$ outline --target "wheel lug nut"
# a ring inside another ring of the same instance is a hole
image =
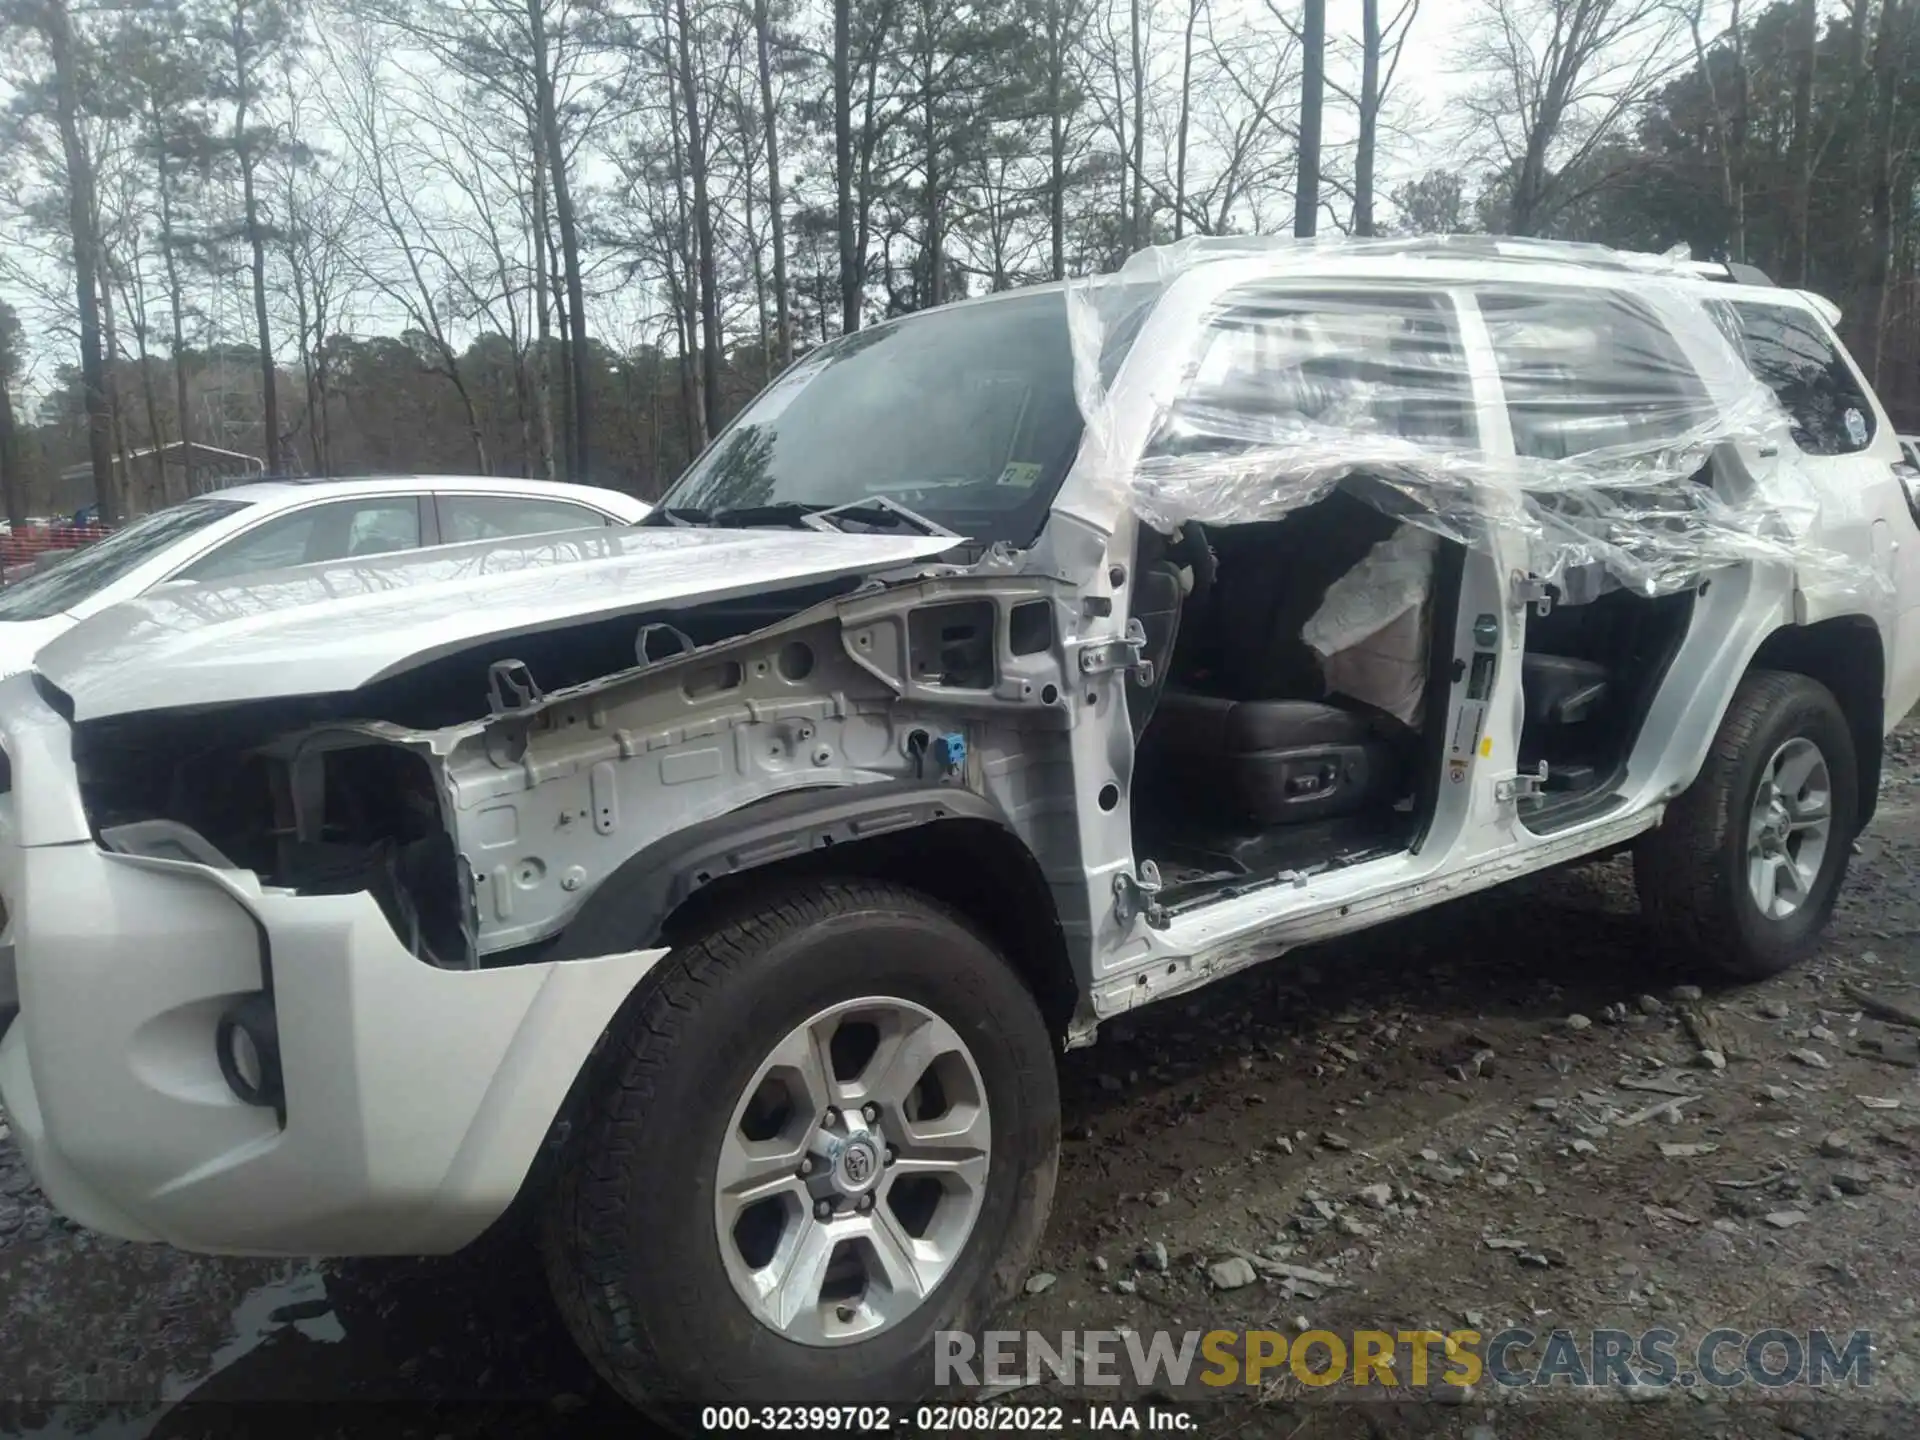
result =
[[[824,1221],[832,1219],[834,1215],[834,1206],[831,1200],[823,1199],[816,1203],[815,1212],[817,1219]]]
[[[814,1164],[811,1157],[805,1157],[799,1162],[798,1174],[802,1179],[808,1176],[813,1172]]]
[[[898,1159],[897,1152],[893,1147],[890,1146],[885,1148],[884,1157],[884,1161],[885,1165],[890,1166],[894,1165]]]
[[[840,1113],[837,1109],[830,1107],[825,1111],[822,1123],[829,1128],[838,1125],[840,1121]]]
[[[873,1198],[870,1194],[861,1196],[857,1202],[857,1209],[863,1214],[871,1211],[874,1203]]]
[[[870,1124],[878,1121],[880,1114],[879,1106],[870,1103],[862,1107],[863,1118]]]

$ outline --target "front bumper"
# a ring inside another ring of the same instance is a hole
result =
[[[436,970],[406,951],[369,895],[305,897],[261,888],[251,873],[107,854],[88,840],[22,845],[18,795],[0,796],[0,883],[19,994],[19,1012],[0,1039],[0,1097],[30,1168],[54,1205],[77,1222],[122,1237],[212,1252],[304,1255],[444,1252],[478,1235],[515,1197],[577,1071],[624,999],[664,950],[478,971]],[[221,1076],[213,1032],[227,1006],[270,983],[278,1022],[286,1115],[239,1100]],[[43,754],[14,785],[62,779]],[[0,708],[9,743],[15,716]]]

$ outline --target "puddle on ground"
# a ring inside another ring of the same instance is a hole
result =
[[[293,1273],[286,1281],[262,1285],[247,1293],[232,1315],[233,1338],[216,1350],[202,1373],[191,1377],[169,1376],[162,1391],[162,1405],[176,1404],[218,1374],[253,1351],[273,1333],[289,1326],[307,1339],[329,1345],[345,1339],[345,1331],[327,1295],[324,1275],[316,1268]]]
[[[156,1401],[150,1405],[65,1403],[48,1406],[41,1415],[15,1415],[11,1433],[55,1440],[76,1436],[92,1440],[144,1440],[177,1404],[190,1398],[199,1388],[259,1348],[271,1336],[288,1329],[315,1343],[335,1344],[345,1340],[345,1329],[333,1307],[322,1271],[311,1266],[289,1270],[284,1276],[249,1289],[231,1315],[228,1339],[216,1348],[197,1374],[167,1373]]]

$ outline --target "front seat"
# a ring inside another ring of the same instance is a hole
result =
[[[1402,784],[1402,744],[1409,733],[1388,716],[1302,700],[1237,700],[1170,689],[1161,695],[1154,722],[1142,741],[1141,768],[1190,804],[1195,801],[1217,814],[1266,826],[1346,815],[1396,799]]]
[[[1224,818],[1267,826],[1346,815],[1399,798],[1411,731],[1383,712],[1320,702],[1327,689],[1319,658],[1300,637],[1301,628],[1321,604],[1329,587],[1397,529],[1399,521],[1349,493],[1337,491],[1324,501],[1275,520],[1209,531],[1220,564],[1208,610],[1207,639],[1159,698],[1152,724],[1141,738],[1139,772],[1181,809],[1198,807]]]

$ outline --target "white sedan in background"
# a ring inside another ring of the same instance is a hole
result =
[[[0,678],[27,669],[42,646],[81,620],[170,581],[207,581],[305,564],[472,541],[636,523],[649,512],[647,504],[610,489],[538,481],[424,475],[420,476],[272,481],[240,485],[173,505],[137,520],[45,569],[0,590]]]

